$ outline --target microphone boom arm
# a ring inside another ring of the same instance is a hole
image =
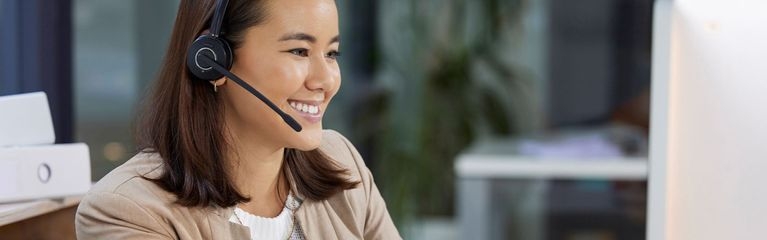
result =
[[[199,56],[202,61],[202,64],[206,64],[213,68],[216,71],[224,75],[255,96],[264,103],[281,117],[293,130],[297,132],[301,132],[302,127],[297,121],[277,107],[275,104],[254,88],[225,68],[206,55],[200,54]]]

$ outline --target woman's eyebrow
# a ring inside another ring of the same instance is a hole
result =
[[[307,41],[311,43],[315,43],[317,38],[313,36],[305,33],[289,33],[284,35],[278,40],[281,41],[297,40],[302,41]]]
[[[313,44],[317,42],[317,38],[315,36],[308,34],[299,32],[297,33],[289,33],[282,36],[278,41],[285,41],[294,40],[303,41],[307,41]],[[330,44],[335,43],[340,41],[340,39],[339,35],[337,35],[331,39],[329,43]]]
[[[333,37],[329,43],[330,44],[336,43],[340,42],[340,37],[339,35],[335,35],[337,36]]]

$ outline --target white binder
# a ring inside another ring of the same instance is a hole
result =
[[[64,144],[0,148],[0,203],[34,199],[62,197],[85,194],[91,186],[91,180],[89,150],[86,144],[80,143]]]
[[[44,92],[31,93],[7,96],[0,97],[0,147],[48,144],[53,144],[55,140],[55,135],[47,98]]]
[[[55,134],[47,98],[44,92],[22,94],[0,97],[0,203],[47,198],[53,198],[85,194],[91,186],[90,160],[88,147],[85,143],[65,144],[55,144]]]

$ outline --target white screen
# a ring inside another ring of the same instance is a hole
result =
[[[657,1],[654,43],[653,88],[653,114],[651,138],[650,198],[648,220],[648,239],[764,239],[767,234],[767,141],[767,1],[747,0],[724,1],[704,0]]]

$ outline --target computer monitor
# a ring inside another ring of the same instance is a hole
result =
[[[767,125],[767,12],[767,0],[657,0],[655,8],[654,19],[650,153],[648,224],[647,239],[764,239],[767,234]]]

